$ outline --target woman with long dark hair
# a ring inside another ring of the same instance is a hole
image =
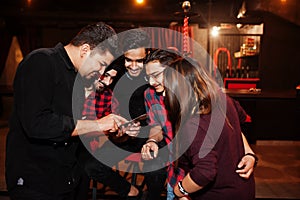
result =
[[[245,150],[243,142],[243,136],[241,133],[240,122],[235,103],[231,98],[224,94],[216,83],[198,63],[189,58],[182,58],[175,61],[168,67],[164,70],[165,104],[168,114],[169,120],[171,121],[175,138],[173,141],[174,149],[178,158],[177,166],[184,169],[185,173],[185,177],[174,186],[174,194],[181,199],[186,199],[186,198],[211,200],[220,199],[255,199],[255,186],[253,173],[248,179],[242,178],[236,171],[240,160],[244,157],[248,157],[257,158],[253,153],[245,154]]]

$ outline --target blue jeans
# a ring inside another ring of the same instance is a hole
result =
[[[167,183],[167,200],[173,200],[175,197],[174,192],[173,194],[173,189],[169,183]]]

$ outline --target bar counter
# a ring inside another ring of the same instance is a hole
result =
[[[254,90],[248,89],[224,89],[225,93],[234,98],[259,98],[272,99],[276,98],[277,99],[295,99],[297,96],[297,91],[295,90],[286,90],[282,91],[278,90],[268,90],[252,89]]]
[[[276,90],[230,89],[224,89],[225,93],[235,99],[239,101],[242,106],[251,117],[252,121],[247,127],[245,135],[251,143],[255,143],[257,139],[258,140],[300,140],[300,93],[298,89],[280,91],[282,90]]]

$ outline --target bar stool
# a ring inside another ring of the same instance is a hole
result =
[[[128,163],[128,166],[126,171],[124,175],[122,176],[126,178],[130,172],[130,170],[132,175],[131,180],[131,184],[135,186],[139,186],[137,184],[137,176],[138,174],[142,174],[141,170],[140,172],[139,164],[142,160],[141,155],[141,153],[133,153],[125,158],[124,161],[126,163]],[[143,188],[145,186],[145,182],[144,179],[139,187]],[[134,173],[134,172],[138,172],[139,173]]]
[[[143,179],[142,183],[139,185],[137,185],[137,175],[140,174],[142,175],[142,172],[140,171],[139,164],[142,160],[141,155],[141,153],[132,153],[124,159],[124,163],[128,164],[128,165],[125,172],[123,176],[125,178],[127,178],[130,173],[132,174],[131,179],[131,185],[133,185],[139,187],[143,189],[145,185],[145,180]],[[92,180],[92,200],[97,200],[97,182],[96,180]],[[116,167],[116,171],[120,173],[119,171],[120,167],[119,166],[120,162]],[[105,191],[105,187],[104,185],[102,190]],[[132,173],[134,172],[139,172],[137,173]]]

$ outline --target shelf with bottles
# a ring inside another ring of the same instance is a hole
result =
[[[245,66],[239,67],[237,67],[233,69],[230,69],[228,66],[226,69],[224,75],[223,73],[223,78],[258,78],[259,76],[259,71],[255,68],[252,67],[248,65],[249,66],[243,67]]]
[[[258,78],[259,76],[259,56],[258,51],[252,51],[248,50],[244,52],[242,52],[243,50],[239,51],[241,52],[236,52],[235,51],[234,56],[237,60],[237,64],[236,62],[235,70],[234,68],[232,73],[231,71],[232,76],[230,77],[235,78]]]

